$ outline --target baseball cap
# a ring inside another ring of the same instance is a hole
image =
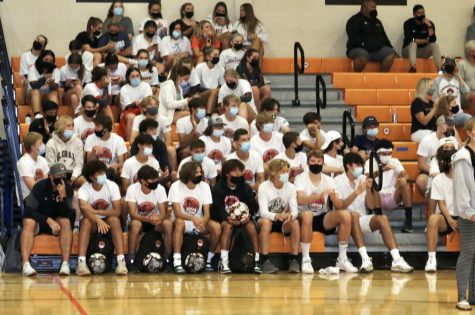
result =
[[[445,123],[449,125],[454,125],[455,123],[453,118],[448,116],[447,116],[442,115],[437,118],[436,123],[437,126]]]
[[[446,143],[452,143],[454,146],[455,150],[458,150],[459,148],[458,142],[457,141],[455,137],[449,136],[451,137],[444,137],[440,139],[439,140],[439,147],[444,145]]]
[[[365,128],[371,125],[379,125],[379,123],[376,118],[377,117],[372,116],[368,116],[364,118],[362,125],[363,128]]]
[[[325,135],[325,139],[324,143],[321,148],[322,150],[326,150],[326,149],[332,141],[336,140],[341,138],[341,134],[337,131],[328,131]]]
[[[221,117],[217,116],[212,116],[208,121],[208,126],[222,125],[226,125]]]
[[[50,167],[50,171],[49,171],[51,175],[55,176],[59,176],[66,175],[67,171],[65,165],[61,163],[55,163]]]

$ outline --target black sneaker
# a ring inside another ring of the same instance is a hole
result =
[[[184,268],[180,265],[176,265],[175,267],[174,265],[174,270],[176,274],[185,274],[186,272]]]
[[[401,231],[403,233],[412,233],[413,231],[413,227],[412,223],[405,222],[403,227]]]
[[[415,67],[411,66],[409,70],[409,73],[416,73],[417,71]]]
[[[135,273],[139,273],[140,272],[139,268],[135,265],[136,264],[132,262],[128,262],[126,265],[127,269],[129,274]]]

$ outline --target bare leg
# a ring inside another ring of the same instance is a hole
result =
[[[176,121],[181,118],[184,117],[189,116],[190,114],[190,112],[186,110],[181,110],[183,111],[175,111],[173,119],[173,124],[176,124]]]
[[[255,253],[259,253],[259,245],[258,236],[255,225],[252,223],[247,223],[245,227],[251,238],[251,239]]]
[[[258,223],[260,226],[259,240],[261,253],[264,255],[268,255],[269,249],[269,240],[272,227],[272,221],[271,221],[267,219],[261,219],[263,218],[259,219]]]
[[[443,217],[441,214],[434,214],[429,217],[426,234],[427,240],[427,244],[428,252],[435,252],[437,248],[438,238],[438,232],[442,232],[446,231],[448,227],[447,226]]]
[[[177,159],[177,155],[176,150],[174,146],[167,146],[167,150],[169,161],[171,168],[173,171],[177,171],[178,166]]]
[[[426,192],[427,188],[428,180],[428,175],[424,174],[419,174],[416,179],[416,185],[420,193],[424,196]]]
[[[207,232],[210,234],[210,252],[215,252],[219,244],[221,232],[221,227],[219,223],[215,221],[211,220],[209,220],[205,227]]]
[[[169,257],[172,251],[172,233],[173,229],[172,222],[168,219],[166,219],[162,222],[161,227],[162,231],[163,229],[165,248],[165,257]]]
[[[28,262],[29,262],[29,258],[33,247],[35,233],[38,227],[38,225],[35,220],[34,220],[30,218],[25,218],[23,221],[23,227],[20,238],[21,246],[21,251],[22,261],[23,263]]]
[[[181,249],[183,241],[183,235],[185,226],[184,225],[184,221],[181,219],[175,219],[174,223],[173,238],[173,249],[174,253],[179,254],[181,253]]]
[[[300,229],[298,220],[293,220],[289,222],[288,222],[283,225],[283,232],[285,233],[289,233],[290,231],[291,245],[291,255],[298,255],[300,236]]]
[[[381,66],[381,71],[384,72],[389,72],[394,62],[396,55],[394,52],[393,54],[392,54],[388,56],[382,61]]]
[[[90,237],[91,232],[96,230],[97,229],[97,225],[95,222],[91,222],[88,218],[84,217],[81,222],[79,233],[79,241],[78,256],[86,256],[88,245],[89,245]]]
[[[59,239],[61,251],[61,256],[62,254],[63,261],[69,261],[72,243],[72,229],[70,221],[68,218],[60,218],[56,220],[60,226],[60,232]]]
[[[136,116],[135,114],[131,113],[127,113],[125,118],[126,122],[125,136],[125,140],[128,141],[130,138],[131,130],[132,132],[133,121]]]
[[[132,220],[130,227],[128,242],[128,250],[129,258],[131,257],[135,257],[138,245],[140,233],[142,232],[142,222],[137,220]]]
[[[41,111],[41,104],[42,98],[41,93],[39,89],[33,89],[27,93],[27,102],[30,104],[33,114],[42,112]]]
[[[221,224],[221,228],[222,230],[220,243],[222,251],[223,250],[229,250],[231,242],[231,237],[233,230],[233,225],[230,223],[226,221],[223,221]]]
[[[107,217],[107,222],[110,226],[111,233],[112,235],[112,239],[114,246],[116,254],[117,255],[124,255],[124,251],[123,240],[122,230],[120,220],[118,217]]]
[[[375,215],[377,216],[373,216],[370,222],[370,227],[372,232],[373,231],[380,230],[382,235],[383,240],[387,248],[390,250],[397,248],[396,242],[390,225],[388,219],[386,215]]]
[[[359,222],[359,218],[360,218],[359,214],[355,212],[351,212],[351,235],[354,241],[357,248],[359,248],[365,246],[363,233]]]
[[[368,58],[364,57],[360,57],[353,59],[353,66],[354,72],[362,72],[369,60]]]

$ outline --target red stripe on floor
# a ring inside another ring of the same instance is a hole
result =
[[[61,280],[58,276],[53,276],[53,281],[58,287],[68,298],[76,309],[78,310],[79,314],[84,315],[88,315],[88,314],[85,310],[75,298],[69,290],[63,286],[63,284]]]

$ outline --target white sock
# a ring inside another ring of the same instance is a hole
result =
[[[260,254],[259,253],[255,253],[255,262],[259,262],[260,260]]]
[[[339,260],[343,260],[347,259],[347,256],[348,242],[339,242],[339,254],[338,258]]]
[[[213,258],[215,254],[212,252],[208,252],[207,264],[208,263],[210,263],[212,258]]]
[[[358,251],[362,259],[365,260],[370,259],[370,258],[367,253],[366,248],[367,247],[363,246],[359,248]]]
[[[309,259],[310,257],[309,253],[310,249],[310,243],[300,243],[302,252],[302,259]]]
[[[173,262],[174,266],[180,266],[182,262],[181,261],[181,253],[174,253],[173,256]]]
[[[397,248],[390,250],[390,253],[392,257],[393,261],[398,261],[401,257],[399,252]]]
[[[66,261],[61,262],[64,264],[65,263],[69,265],[69,263],[70,262]]]
[[[79,256],[78,259],[79,261],[84,262],[86,261],[86,257],[84,256]]]
[[[431,258],[436,259],[436,252],[428,252],[428,258],[430,259]]]
[[[221,260],[226,261],[228,261],[229,255],[229,251],[227,250],[221,250]]]
[[[123,255],[117,255],[117,262],[119,262],[125,259],[125,256]]]

